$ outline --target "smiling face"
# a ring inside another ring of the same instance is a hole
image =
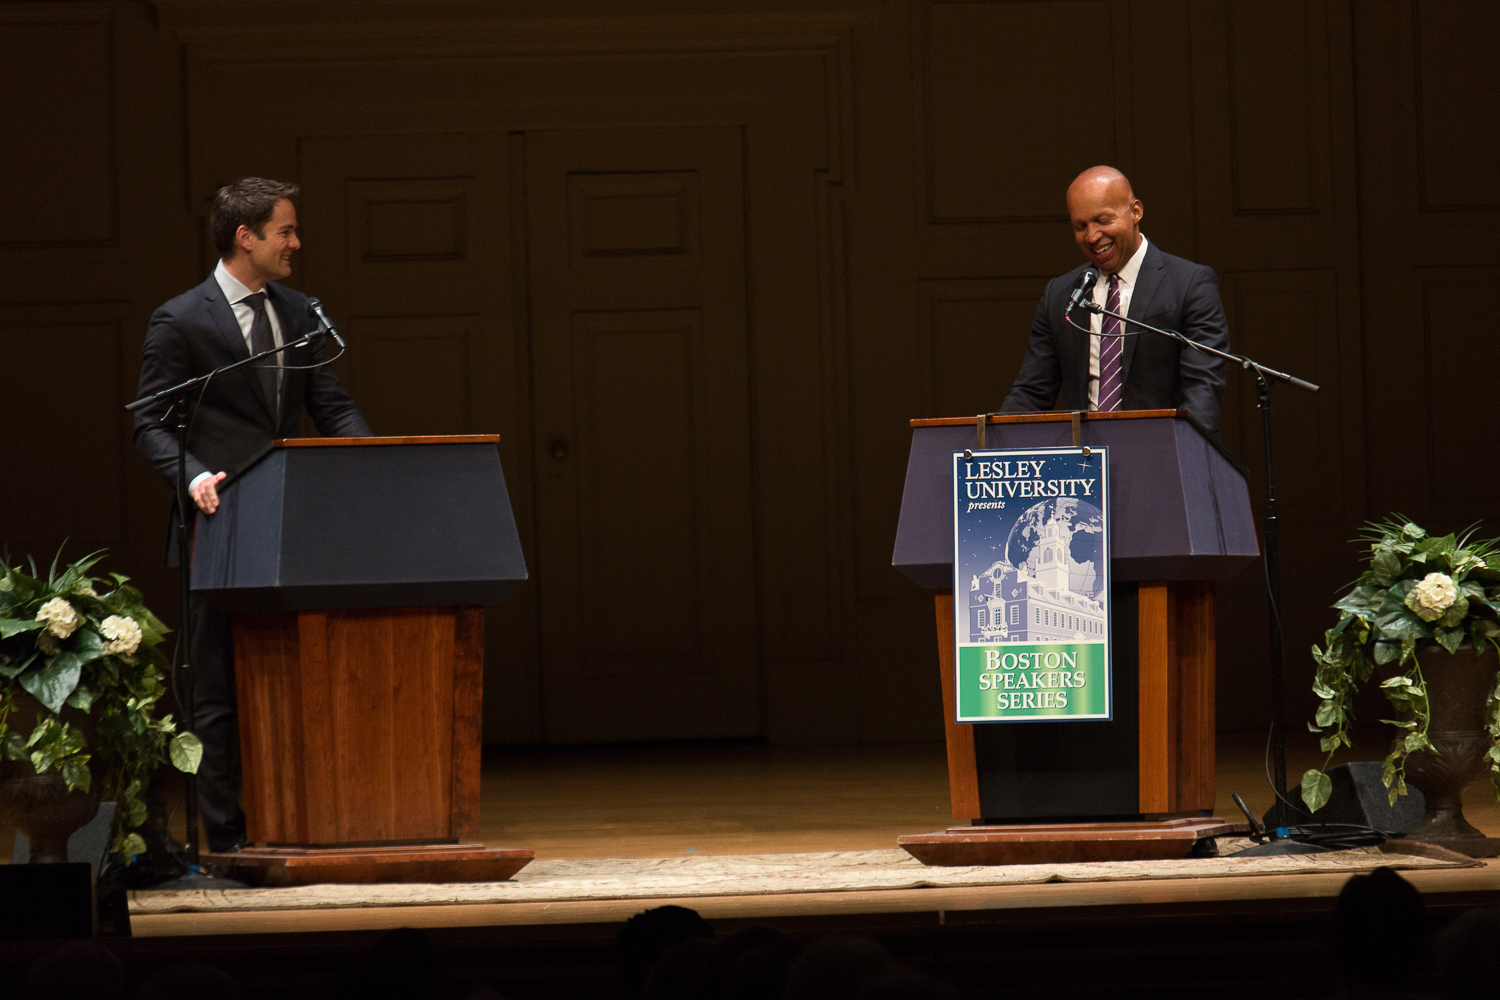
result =
[[[1088,260],[1104,274],[1116,273],[1134,255],[1140,244],[1140,222],[1143,216],[1143,204],[1135,198],[1127,178],[1111,168],[1094,168],[1080,175],[1067,190],[1067,204],[1076,242]]]
[[[235,259],[225,263],[247,287],[257,291],[267,282],[285,279],[291,274],[290,256],[302,246],[297,236],[296,209],[290,200],[283,198],[277,202],[270,218],[260,228],[260,233],[250,226],[240,226],[235,235],[236,250]]]

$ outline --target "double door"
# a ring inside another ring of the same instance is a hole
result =
[[[680,128],[303,139],[299,149],[305,290],[322,298],[349,333],[350,353],[339,369],[377,434],[500,431],[507,476],[528,552],[533,581],[488,616],[486,708],[487,740],[567,742],[739,737],[761,732],[761,705],[756,634],[742,136],[738,128]]]

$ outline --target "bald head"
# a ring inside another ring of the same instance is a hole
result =
[[[1117,273],[1134,254],[1140,245],[1139,225],[1143,215],[1143,204],[1135,197],[1129,180],[1122,172],[1110,166],[1096,166],[1082,172],[1070,185],[1067,192],[1067,205],[1075,239],[1087,259],[1106,274]]]

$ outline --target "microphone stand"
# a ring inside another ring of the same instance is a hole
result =
[[[291,349],[308,345],[324,332],[321,326],[297,340],[242,359],[130,403],[125,408],[129,413],[161,401],[169,405],[158,422],[174,426],[177,449],[175,484],[178,517],[174,526],[179,563],[180,615],[179,656],[174,687],[185,718],[184,731],[191,732],[195,722],[195,697],[191,649],[191,613],[192,607],[189,511],[193,506],[188,485],[186,459],[191,410],[189,399],[191,393],[217,376]],[[244,885],[233,880],[211,876],[201,871],[198,829],[197,773],[184,773],[184,800],[186,873],[153,887],[160,889],[238,888]]]
[[[1257,383],[1257,407],[1261,412],[1265,462],[1265,493],[1263,522],[1264,560],[1270,609],[1269,624],[1275,799],[1273,807],[1272,842],[1240,853],[1271,854],[1307,853],[1310,847],[1290,842],[1284,792],[1287,786],[1284,717],[1284,652],[1280,618],[1279,523],[1273,471],[1272,387],[1277,380],[1312,393],[1320,390],[1317,385],[1260,364],[1249,358],[1202,344],[1176,331],[1161,328],[1129,318],[1088,300],[1078,304],[1083,308],[1173,339],[1185,347],[1226,360],[1254,373]]]

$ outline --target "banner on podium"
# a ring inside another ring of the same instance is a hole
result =
[[[953,452],[955,666],[958,722],[1084,721],[1112,718],[1108,470],[1105,447],[957,451]]]

